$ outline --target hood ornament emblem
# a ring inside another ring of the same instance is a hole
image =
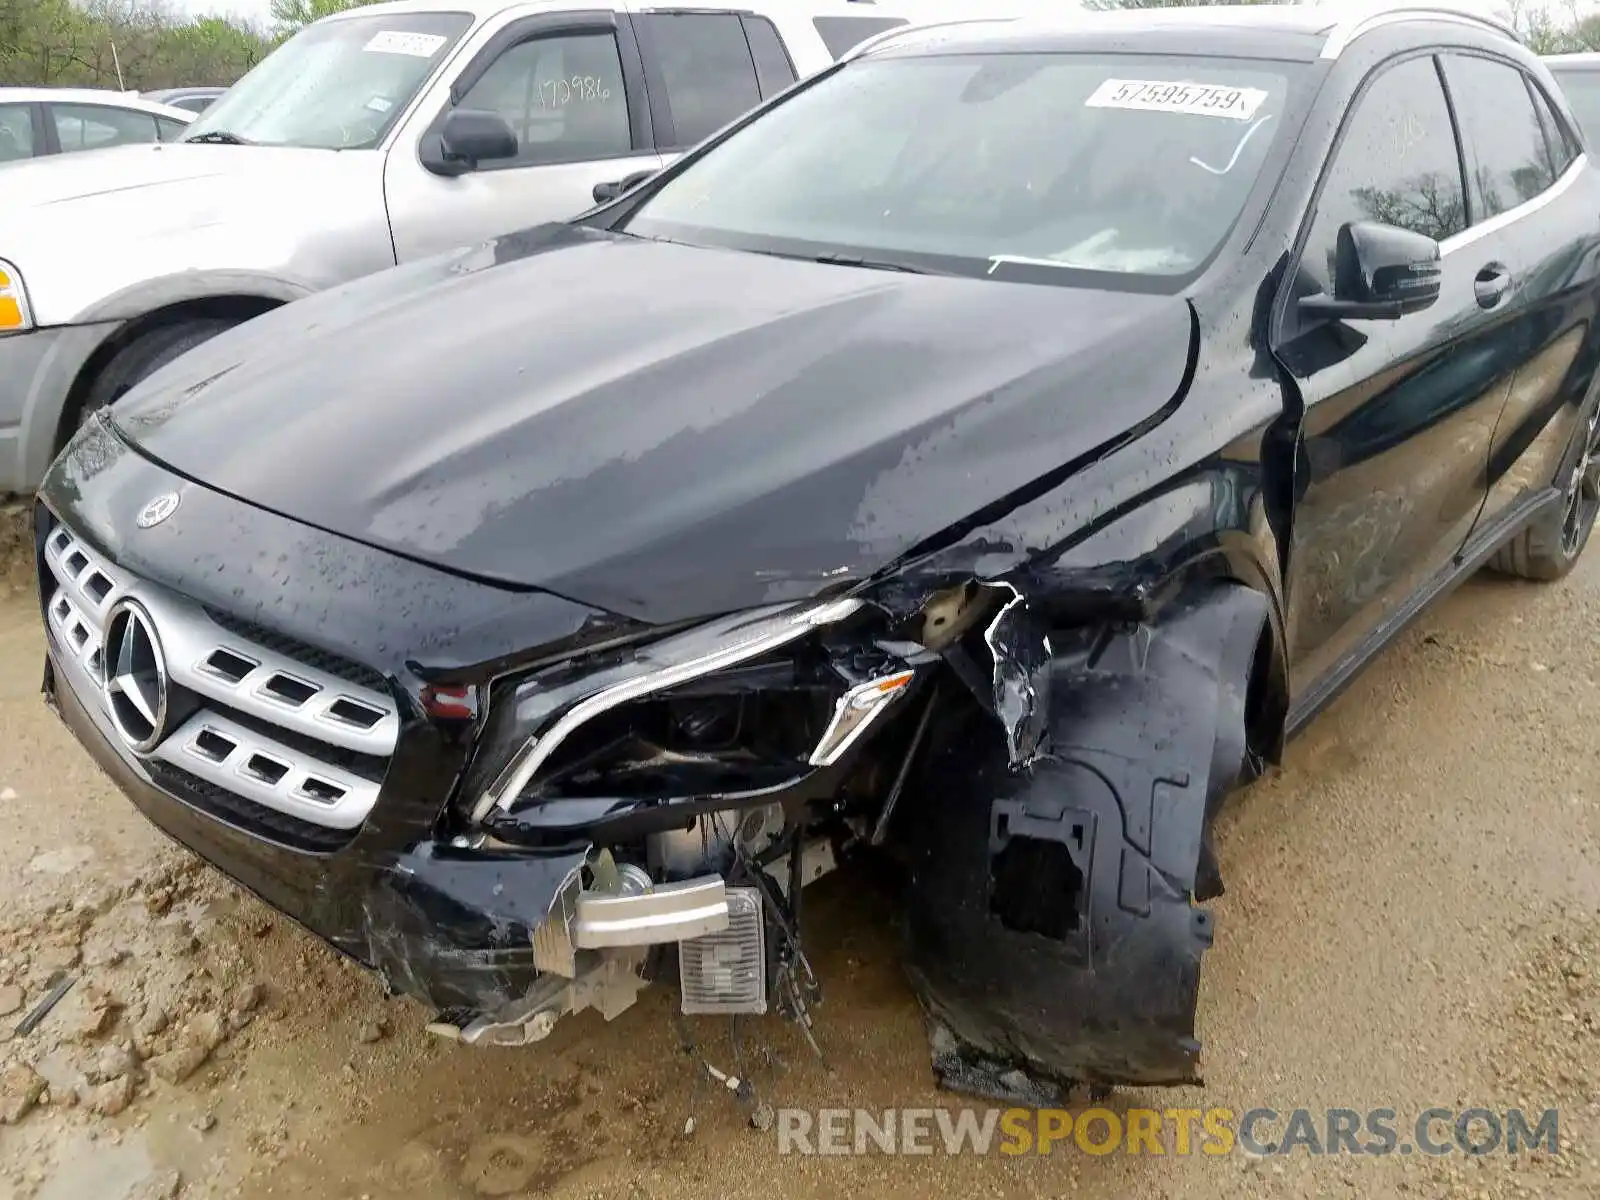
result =
[[[139,528],[147,529],[166,521],[180,505],[180,495],[176,492],[169,492],[158,495],[147,502],[137,515],[136,523]]]

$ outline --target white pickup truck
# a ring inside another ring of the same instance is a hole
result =
[[[192,123],[180,142],[114,148],[10,166],[0,191],[0,493],[32,491],[59,447],[86,416],[195,344],[275,306],[381,269],[520,228],[576,215],[865,40],[908,22],[1015,15],[1037,5],[955,0],[739,0],[735,6],[654,7],[625,0],[464,0],[400,0],[339,13],[308,26],[263,61]]]

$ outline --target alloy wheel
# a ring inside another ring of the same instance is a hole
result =
[[[1600,510],[1600,402],[1591,408],[1583,435],[1582,447],[1569,477],[1566,492],[1566,507],[1561,536],[1562,551],[1569,559],[1579,553]]]

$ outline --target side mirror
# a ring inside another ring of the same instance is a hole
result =
[[[592,197],[597,204],[602,204],[618,198],[658,172],[653,169],[647,169],[632,173],[620,180],[604,182],[595,185],[592,191]]]
[[[422,157],[424,166],[434,173],[444,175],[460,175],[475,168],[482,162],[514,158],[520,149],[517,136],[503,117],[492,111],[458,108],[449,113],[439,130],[436,144],[425,151]]]
[[[1343,224],[1337,234],[1334,267],[1334,295],[1317,294],[1299,299],[1299,311],[1309,316],[1364,319],[1394,319],[1430,307],[1439,297],[1441,274],[1439,243],[1428,236],[1381,223],[1360,221]]]

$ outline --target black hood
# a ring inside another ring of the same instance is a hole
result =
[[[864,577],[981,510],[997,508],[1161,415],[1182,388],[1195,334],[1182,298],[885,272],[635,240],[561,226],[542,228],[366,279],[288,306],[219,337],[150,378],[114,410],[121,433],[148,455],[211,487],[311,525],[489,581],[541,588],[645,620],[663,621],[808,596],[826,585]]]

